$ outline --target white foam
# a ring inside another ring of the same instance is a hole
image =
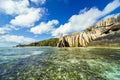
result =
[[[36,55],[41,54],[45,51],[33,51],[31,55]]]

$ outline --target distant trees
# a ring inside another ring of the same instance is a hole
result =
[[[54,46],[52,47],[57,46],[57,44],[59,41],[59,39],[57,38],[52,38],[50,39],[41,41],[28,44],[22,44],[24,45],[20,44],[15,47],[19,47],[32,46]]]

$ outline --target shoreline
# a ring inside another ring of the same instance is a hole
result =
[[[89,46],[86,48],[105,48],[116,49],[120,49],[120,46]]]
[[[51,46],[23,46],[26,47],[34,47],[32,48],[39,47],[37,48],[41,47],[40,48],[44,47],[48,47],[59,48],[87,48],[85,49],[90,48],[103,48],[116,49],[120,49],[120,46],[93,46],[81,47],[63,47]]]

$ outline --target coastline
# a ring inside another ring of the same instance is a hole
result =
[[[86,48],[105,48],[116,49],[120,49],[120,46],[89,46]]]

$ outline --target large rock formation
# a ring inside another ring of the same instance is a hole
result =
[[[96,40],[98,38],[103,37],[111,33],[113,33],[120,30],[120,14],[115,17],[106,19],[99,22],[85,30],[86,31],[71,34],[71,35],[62,36],[59,38],[59,42],[57,46],[60,47],[75,47],[86,46],[91,42],[94,40]]]
[[[109,47],[107,46],[118,47],[119,46],[120,48],[120,30],[112,32],[111,32],[108,34],[104,36],[102,36],[98,38],[97,38],[93,41],[88,44],[88,46],[104,46]]]

